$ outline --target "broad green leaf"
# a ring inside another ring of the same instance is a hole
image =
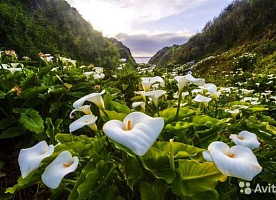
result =
[[[120,103],[113,101],[112,100],[112,104],[115,111],[119,113],[124,113],[129,114],[130,112],[130,110],[128,106],[120,104]]]
[[[44,92],[49,88],[46,86],[34,86],[36,87],[31,87],[24,90],[23,91],[21,95],[18,97],[24,99],[37,98],[40,93]]]
[[[117,190],[117,187],[113,186],[109,186],[108,188],[103,189],[103,190],[99,195],[98,193],[90,197],[90,199],[105,200],[114,200],[114,197]]]
[[[116,120],[123,121],[124,119],[127,115],[126,113],[118,113],[115,111],[103,110],[105,111],[100,111],[100,114],[103,120],[106,122],[110,120]]]
[[[89,194],[89,191],[93,190],[92,193],[94,192],[99,185],[100,182],[104,180],[102,180],[103,175],[104,177],[108,175],[109,171],[111,171],[115,169],[115,166],[110,163],[106,163],[102,160],[100,161],[99,161],[94,169],[89,169],[91,170],[87,173],[85,181],[82,182],[84,183],[81,183],[77,190],[79,194],[78,200],[82,200],[87,199],[87,195]]]
[[[177,108],[168,108],[160,112],[160,117],[164,117],[163,118],[166,124],[171,122],[173,121],[176,114]],[[178,119],[182,119],[190,116],[195,113],[193,110],[186,108],[184,109],[180,109],[179,112]]]
[[[176,175],[174,171],[171,169],[169,156],[166,153],[159,149],[154,146],[152,146],[144,156],[140,157],[143,164],[146,169],[152,172],[157,179],[162,179],[166,181],[168,183],[172,183],[172,182]]]
[[[4,99],[6,94],[5,92],[1,91],[0,92],[0,99]]]
[[[105,108],[107,110],[112,110],[112,96],[108,91],[104,96],[104,100],[103,98],[104,102]]]
[[[187,160],[179,160],[178,162],[179,166],[176,170],[177,174],[177,176],[174,180],[172,185],[172,189],[173,193],[174,193],[181,196],[192,196],[201,192],[204,192],[209,190],[213,190],[216,186],[218,181],[224,182],[227,178],[227,177],[222,174],[221,173],[216,167],[214,163],[207,162],[203,163],[199,163],[195,161]]]
[[[156,180],[153,184],[146,182],[142,182],[140,186],[141,200],[163,200],[165,199],[164,196],[168,188],[167,187],[161,180]]]
[[[44,130],[44,122],[42,118],[36,110],[32,109],[27,109],[25,113],[21,113],[20,118],[19,120],[22,125],[27,129],[33,132],[38,133],[38,134],[43,132]]]
[[[0,139],[11,138],[19,136],[25,133],[24,132],[24,131],[18,127],[12,127],[10,128],[9,128],[3,131],[0,135]]]
[[[14,194],[16,191],[21,190],[30,186],[34,184],[39,182],[41,180],[41,176],[43,172],[43,170],[39,169],[41,170],[36,170],[32,172],[26,177],[24,179],[21,177],[19,177],[18,182],[17,184],[12,187],[6,189],[6,193]]]

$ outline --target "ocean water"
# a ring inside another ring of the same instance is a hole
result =
[[[136,62],[136,63],[141,64],[147,64],[151,57],[134,57],[134,58]]]

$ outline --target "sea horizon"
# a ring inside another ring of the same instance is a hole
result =
[[[132,57],[135,59],[136,63],[141,64],[147,64],[151,58],[152,57],[143,57],[139,56],[141,57]]]

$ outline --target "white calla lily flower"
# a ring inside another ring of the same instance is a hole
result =
[[[146,103],[145,91],[135,91],[134,93],[142,96],[143,99]]]
[[[207,150],[206,150],[202,152],[203,156],[204,159],[209,162],[213,162],[210,152]]]
[[[213,100],[211,99],[213,98],[210,98],[203,96],[199,94],[193,99],[193,100],[197,102],[202,103],[206,105],[210,102],[209,101]]]
[[[215,93],[217,90],[217,86],[215,84],[209,83],[207,84],[205,84],[201,86],[198,87],[205,90],[206,90],[210,93]]]
[[[254,149],[259,148],[260,144],[256,135],[256,134],[246,131],[241,131],[238,135],[236,134],[231,134],[229,138],[233,140],[233,141],[236,145],[240,145],[245,146],[253,150]]]
[[[90,109],[91,105],[84,105],[78,108],[73,109],[70,113],[70,115],[69,115],[72,120],[73,117],[73,113],[77,111],[80,111],[86,114],[87,115],[91,115],[92,113]]]
[[[87,79],[93,74],[95,74],[95,72],[84,72],[84,76],[85,75]]]
[[[140,78],[142,79],[142,83],[141,81],[144,91],[147,92],[148,92],[153,84],[157,82],[159,82],[161,86],[164,86],[164,82],[163,78],[160,77],[160,76],[157,76],[153,77],[144,77]]]
[[[145,92],[145,96],[149,96],[152,100],[153,101],[155,106],[157,107],[158,105],[158,100],[162,95],[166,94],[166,91],[162,90],[155,90],[153,91]]]
[[[9,64],[13,67],[11,68],[16,68],[19,64],[20,63],[11,63]]]
[[[134,108],[141,106],[142,110],[145,111],[145,102],[133,102],[132,105],[133,109]]]
[[[239,178],[249,181],[250,181],[258,174],[262,171],[262,167],[260,166],[256,157],[253,153],[252,150],[247,147],[242,146],[240,145],[229,148],[228,145],[222,142],[217,141],[212,143],[211,143],[208,148],[209,151],[212,159],[218,169],[222,174]],[[206,156],[206,157],[208,161],[208,157]]]
[[[71,153],[68,151],[62,151],[55,159],[55,160],[48,165],[45,170],[41,177],[42,178],[42,182],[48,187],[52,189],[54,189],[58,188],[63,177],[68,174],[76,170],[79,160],[77,156],[72,157]]]
[[[73,103],[73,107],[77,109],[81,107],[84,103],[86,101],[92,102],[92,103],[96,104],[99,108],[100,109],[104,109],[105,107],[104,108],[104,103],[102,97],[102,96],[105,92],[105,90],[104,90],[100,93],[93,93],[85,96],[79,99]]]
[[[93,74],[93,78],[96,80],[99,79],[103,79],[105,76],[105,74]]]
[[[19,72],[23,70],[20,68],[7,68],[9,69],[6,69],[10,71],[12,75],[16,72]]]
[[[135,112],[126,116],[123,122],[117,120],[113,120],[109,121],[103,126],[103,130],[106,135],[113,140],[125,146],[134,152],[136,155],[141,156],[145,154],[157,139],[163,128],[164,122],[163,118],[153,118],[143,113],[139,112]]]
[[[85,115],[80,118],[77,120],[73,122],[69,125],[69,131],[72,132],[77,130],[87,125],[88,126],[94,131],[98,130],[97,129],[97,127],[95,123],[97,119],[97,117],[92,114],[90,115]]]
[[[38,168],[42,160],[47,157],[51,156],[54,151],[54,146],[52,145],[47,145],[46,141],[42,141],[30,148],[26,149],[21,149],[19,154],[18,161],[21,173],[22,178],[23,178],[27,177],[29,173]]]
[[[177,81],[179,90],[180,91],[182,92],[184,87],[187,83],[192,83],[199,86],[204,84],[205,83],[205,79],[199,78],[195,78],[190,74],[188,74],[184,76],[176,76],[174,79]]]
[[[1,64],[1,68],[0,69],[8,69],[8,65],[6,64],[2,64],[0,63]]]

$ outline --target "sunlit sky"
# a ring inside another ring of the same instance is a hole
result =
[[[104,36],[113,37],[123,42],[131,51],[134,57],[151,57],[159,50],[166,46],[170,46],[174,44],[184,44],[193,34],[200,32],[206,23],[218,15],[233,0],[67,0],[71,6],[76,8],[85,19],[90,22],[95,29],[102,32]]]

